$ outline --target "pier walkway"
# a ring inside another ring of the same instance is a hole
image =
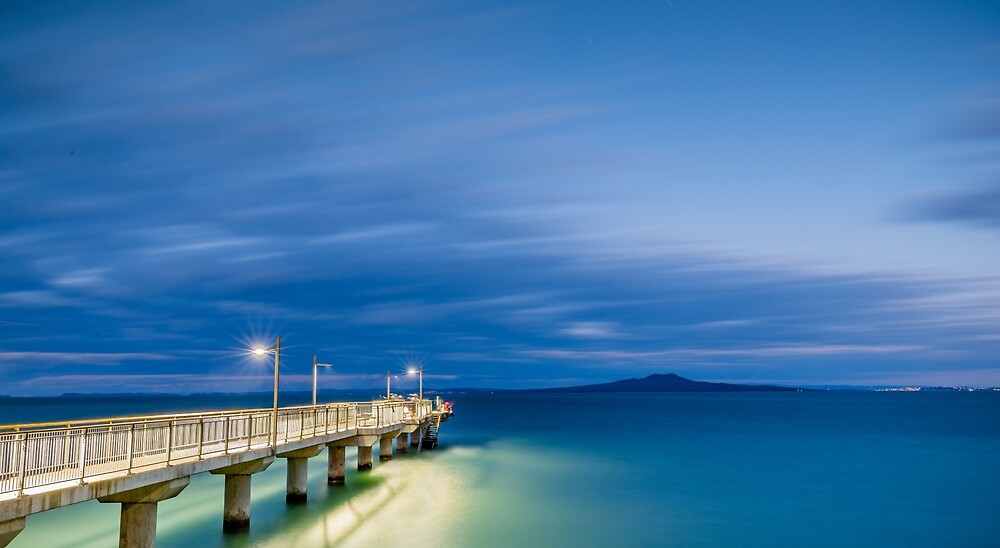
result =
[[[373,446],[379,442],[379,460],[391,460],[395,443],[397,452],[406,452],[409,445],[421,450],[425,436],[435,444],[439,427],[452,413],[438,401],[414,399],[330,404],[272,409],[253,409],[0,426],[0,548],[7,546],[24,527],[28,515],[92,499],[121,504],[120,547],[150,547],[155,545],[156,503],[178,495],[188,484],[191,475],[206,472],[225,476],[222,528],[228,531],[246,529],[250,524],[250,477],[271,465],[276,457],[287,459],[286,501],[293,503],[306,500],[307,460],[328,447],[328,484],[344,484],[345,447],[358,447],[358,470],[371,470]]]

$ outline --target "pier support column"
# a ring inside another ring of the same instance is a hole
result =
[[[397,438],[396,451],[397,453],[404,454],[408,452],[408,443],[409,435],[406,433],[400,433]]]
[[[365,446],[358,446],[358,458],[357,467],[358,471],[368,471],[372,470],[372,454],[373,450],[372,446]]]
[[[210,471],[210,473],[218,475],[225,475],[223,526],[223,532],[233,532],[247,530],[250,524],[251,475],[263,471],[273,463],[274,457],[265,458]]]
[[[250,523],[251,475],[225,475],[223,526],[223,532],[233,532],[249,529]]]
[[[21,517],[16,519],[0,522],[0,548],[6,547],[25,527],[25,518]]]
[[[328,485],[344,485],[345,481],[345,466],[346,448],[343,446],[336,446],[330,445],[328,452],[328,477],[327,481]]]
[[[410,447],[418,447],[420,440],[422,436],[423,428],[419,427],[411,433],[410,438]]]
[[[379,458],[380,462],[385,462],[391,460],[393,457],[393,445],[396,434],[391,434],[380,437],[380,451]]]
[[[308,459],[317,455],[322,451],[323,446],[319,445],[276,455],[287,460],[286,502],[291,503],[301,503],[307,501],[308,465]]]
[[[189,483],[189,476],[168,481],[159,483],[136,489],[97,498],[101,503],[121,503],[121,511],[119,548],[155,548],[155,538],[157,507],[157,502],[177,496]]]

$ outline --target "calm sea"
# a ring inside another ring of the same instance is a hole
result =
[[[284,503],[285,462],[280,460],[253,479],[252,526],[248,534],[224,535],[221,531],[223,478],[202,473],[178,497],[159,504],[158,545],[162,547],[465,546],[489,547],[604,546],[997,546],[1000,541],[1000,393],[912,393],[812,392],[808,393],[514,395],[455,395],[456,417],[443,427],[439,450],[401,456],[367,474],[356,474],[350,461],[346,487],[325,485],[325,452],[310,462],[309,502],[291,507]],[[176,398],[96,400],[36,399],[0,400],[0,422],[244,406],[268,406],[267,399]],[[27,529],[13,542],[12,547],[111,547],[117,545],[118,505],[89,502],[28,517]]]

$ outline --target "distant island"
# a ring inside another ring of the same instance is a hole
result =
[[[803,391],[807,389],[767,385],[749,385],[696,381],[681,377],[675,374],[654,374],[643,378],[634,378],[605,383],[579,386],[525,390],[525,392],[565,393],[662,392],[775,392]]]

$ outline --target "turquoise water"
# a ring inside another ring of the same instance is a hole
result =
[[[251,532],[230,536],[221,533],[223,478],[199,474],[177,498],[160,503],[157,541],[160,547],[325,546],[360,547],[383,543],[431,546],[995,546],[1000,538],[1000,393],[912,393],[816,392],[812,393],[706,394],[456,395],[456,417],[442,428],[441,446],[437,451],[403,455],[365,475],[354,472],[354,451],[349,448],[347,486],[329,488],[325,482],[325,452],[310,462],[309,502],[291,507],[284,503],[285,466],[281,460],[254,478]],[[91,502],[30,516],[26,530],[12,543],[12,547],[113,546],[117,544],[118,506]],[[114,412],[204,408],[208,400],[175,398],[152,401],[118,401]],[[0,400],[4,418],[53,414],[53,400]],[[67,403],[80,415],[97,416],[108,402]],[[240,406],[214,399],[213,404]]]

